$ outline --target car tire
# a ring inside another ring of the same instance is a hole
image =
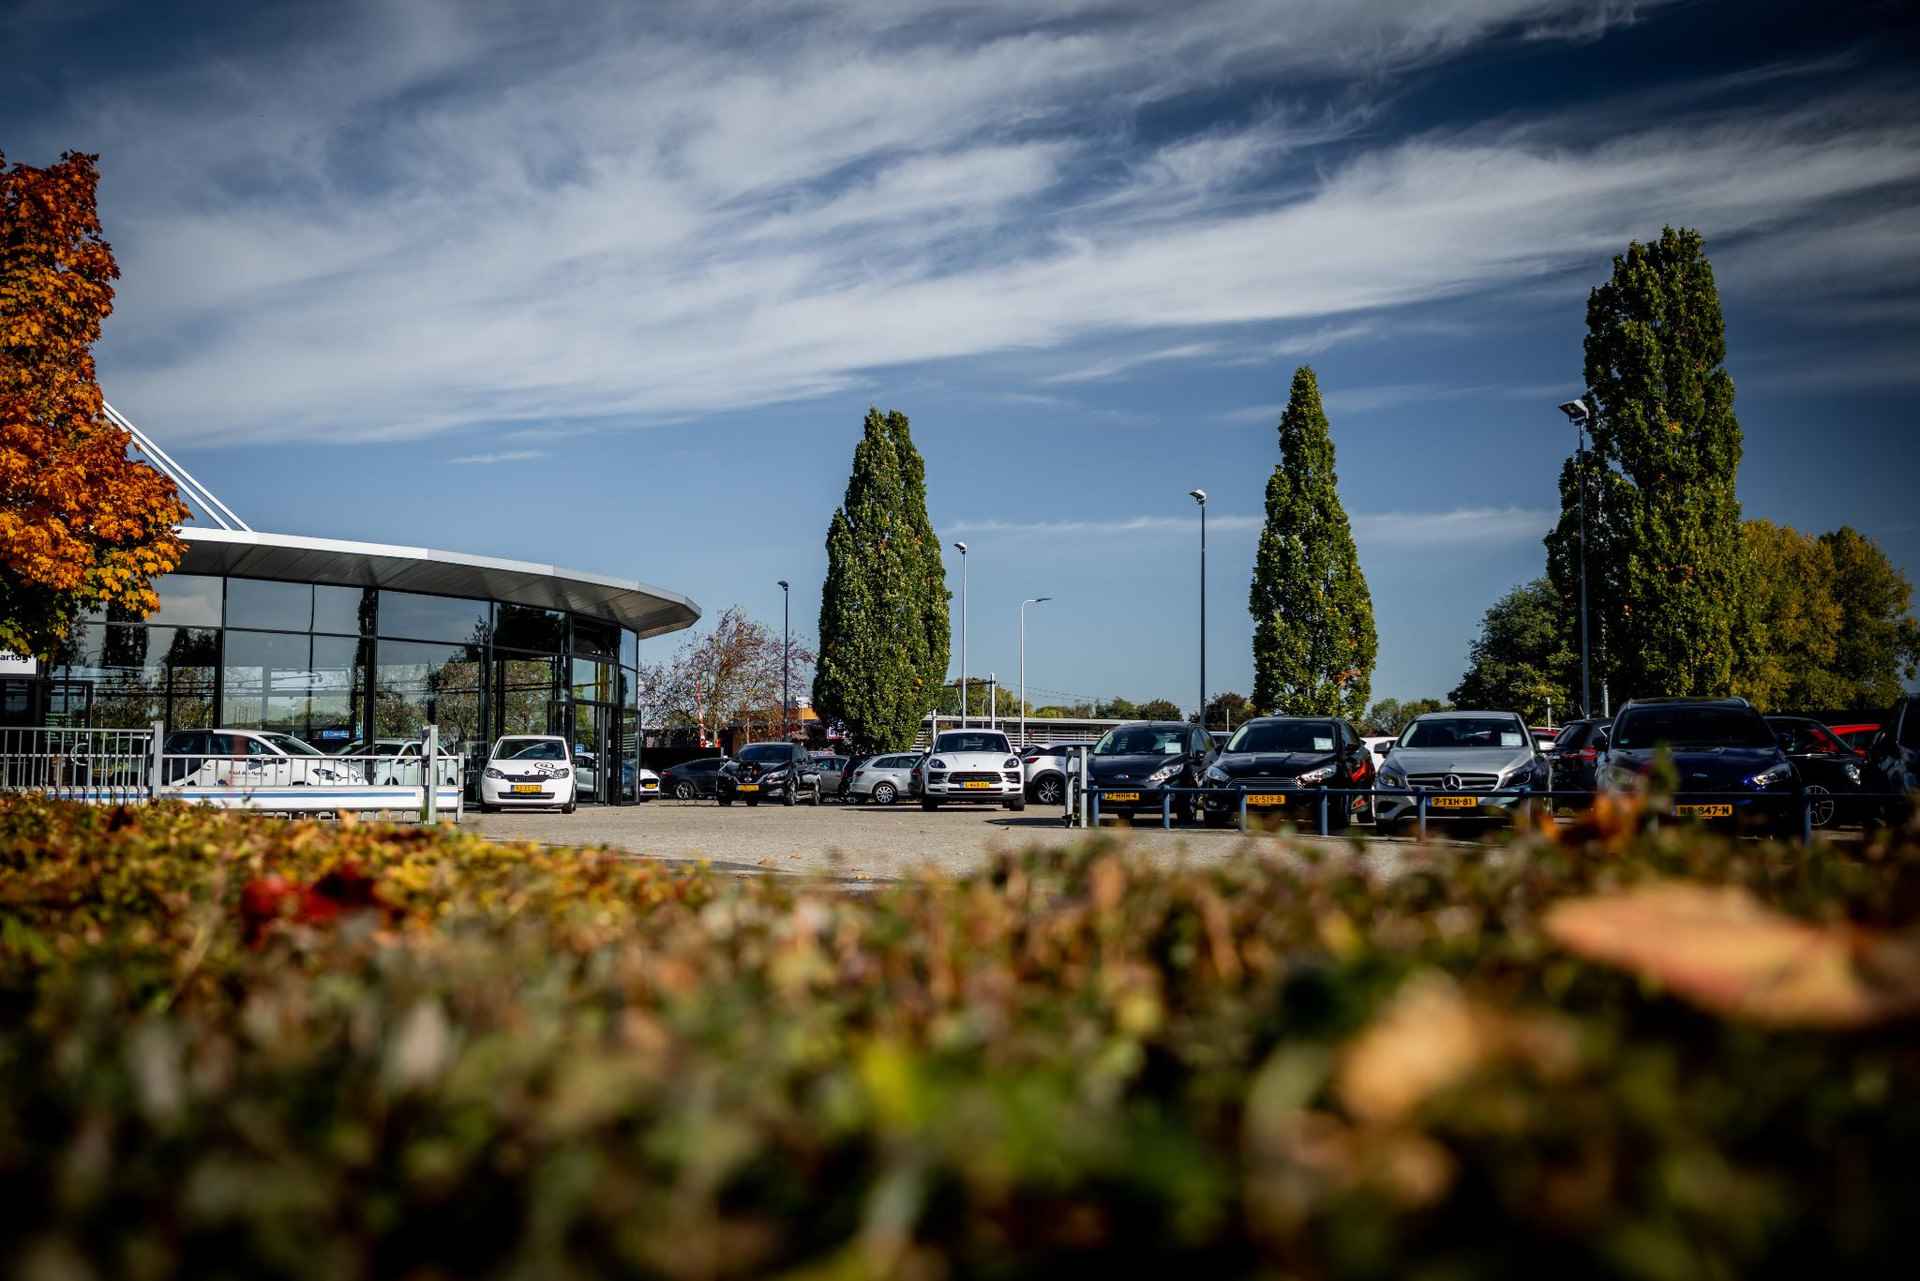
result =
[[[898,798],[898,790],[893,784],[886,782],[881,782],[874,787],[871,798],[875,804],[889,806],[895,803]]]
[[[673,795],[677,800],[688,801],[696,799],[698,788],[690,781],[682,780],[675,784]]]
[[[1011,812],[1023,812],[1026,807],[1026,800],[1023,795],[1022,797],[1007,801],[1004,807]]]
[[[473,807],[476,813],[485,814],[494,812],[494,807],[483,802],[476,802]]]
[[[1815,784],[1807,784],[1805,790],[1812,806],[1812,826],[1816,829],[1822,829],[1833,825],[1838,811],[1838,806],[1829,789],[1823,785]],[[1812,800],[1817,796],[1824,799]]]
[[[1057,775],[1047,775],[1035,781],[1031,790],[1031,798],[1035,803],[1046,806],[1058,806],[1063,802],[1065,791],[1063,780]]]
[[[798,798],[795,790],[790,784],[783,793],[782,804],[786,807],[792,807],[798,804]]]
[[[560,811],[563,814],[573,814],[576,810],[577,801],[571,797],[568,801],[561,806]]]
[[[1234,825],[1237,815],[1232,812],[1210,807],[1204,811],[1203,823],[1206,827],[1218,829],[1228,828]]]
[[[938,801],[923,799],[921,802],[921,807],[924,812],[932,812],[936,811],[941,807]]]
[[[757,798],[749,798],[743,803],[749,808],[758,807],[760,802]]]
[[[724,798],[716,796],[717,803],[722,807],[729,807],[733,804],[733,800],[729,798]]]

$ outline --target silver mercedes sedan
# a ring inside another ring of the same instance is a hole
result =
[[[1379,772],[1377,785],[1381,790],[1408,789],[1427,792],[1427,819],[1485,819],[1511,816],[1530,809],[1528,793],[1551,790],[1551,772],[1525,721],[1515,713],[1489,711],[1452,711],[1423,714],[1409,723],[1390,750]],[[1380,795],[1375,802],[1379,830],[1390,835],[1418,813],[1418,797],[1409,795]],[[1515,794],[1497,796],[1485,795],[1496,790]]]

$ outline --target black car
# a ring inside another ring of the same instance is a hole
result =
[[[1600,754],[1606,747],[1611,719],[1586,718],[1566,722],[1545,754],[1551,766],[1554,788],[1570,791],[1594,791],[1597,785],[1597,767]],[[1562,805],[1574,802],[1562,801]]]
[[[743,748],[719,770],[716,781],[718,804],[728,807],[737,799],[752,807],[763,801],[777,801],[790,806],[803,799],[818,807],[822,798],[822,782],[818,764],[803,745],[781,742],[754,743]]]
[[[1863,791],[1863,773],[1858,755],[1828,727],[1808,717],[1770,716],[1765,718],[1780,740],[1782,747],[1798,771],[1812,805],[1811,820],[1814,827],[1827,827],[1839,822],[1859,822],[1865,817],[1861,802],[1849,798]]]
[[[1637,791],[1654,768],[1663,749],[1670,752],[1678,775],[1674,814],[1738,826],[1797,826],[1796,800],[1799,783],[1797,771],[1764,719],[1745,699],[1673,699],[1631,700],[1616,716],[1598,766],[1598,784],[1604,790]]]
[[[714,797],[717,793],[717,782],[720,770],[727,762],[727,757],[710,757],[691,760],[670,766],[660,771],[661,794],[683,800]]]
[[[1318,826],[1322,793],[1329,788],[1369,788],[1374,780],[1373,756],[1352,724],[1336,718],[1274,716],[1251,719],[1235,730],[1217,758],[1202,772],[1203,785],[1211,789],[1204,799],[1207,824],[1221,827],[1238,821],[1243,795],[1248,814],[1281,814],[1301,826]],[[1331,831],[1344,831],[1354,817],[1367,815],[1367,797],[1326,797],[1327,828]]]
[[[1139,812],[1161,813],[1164,788],[1195,789],[1215,752],[1209,735],[1198,727],[1181,722],[1140,722],[1114,727],[1093,746],[1088,765],[1094,786],[1104,789],[1098,796],[1099,812],[1132,816]],[[1195,798],[1190,794],[1171,797],[1172,814],[1182,819],[1191,819],[1196,811]],[[1077,772],[1077,759],[1069,766]]]
[[[1865,784],[1869,792],[1903,794],[1908,798],[1904,806],[1899,802],[1882,802],[1883,816],[1892,821],[1902,820],[1913,805],[1916,792],[1920,792],[1920,696],[1907,695],[1896,704],[1884,720],[1882,728],[1869,747],[1865,767]]]

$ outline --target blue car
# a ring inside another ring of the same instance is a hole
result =
[[[1800,777],[1776,733],[1745,699],[1634,699],[1618,712],[1598,764],[1598,783],[1602,790],[1633,791],[1643,788],[1662,751],[1670,752],[1677,775],[1674,815],[1737,828],[1797,828]]]

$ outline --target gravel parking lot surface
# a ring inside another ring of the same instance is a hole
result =
[[[1058,812],[1031,807],[1019,815],[998,808],[954,807],[927,814],[915,806],[880,807],[869,805],[722,807],[710,801],[684,802],[661,800],[639,806],[612,808],[583,807],[571,816],[553,813],[467,814],[462,825],[494,838],[570,846],[610,846],[641,856],[675,860],[705,860],[722,869],[824,875],[855,882],[896,879],[927,867],[952,874],[974,870],[994,851],[1069,844],[1084,834],[1063,827]],[[1136,847],[1158,854],[1204,860],[1246,856],[1277,847],[1273,837],[1194,827],[1163,831],[1157,826],[1132,828],[1107,822],[1102,830],[1124,833]],[[1412,843],[1368,836],[1365,843],[1386,852]],[[1351,849],[1349,841],[1333,837],[1327,843],[1331,849]]]

